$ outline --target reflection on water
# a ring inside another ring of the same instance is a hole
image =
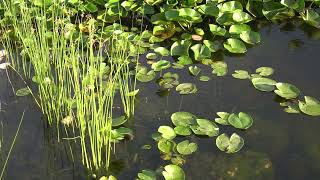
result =
[[[233,79],[230,74],[235,70],[241,69],[253,72],[258,66],[269,66],[275,69],[274,79],[295,84],[304,94],[320,98],[319,90],[320,86],[320,62],[318,56],[320,49],[320,31],[304,25],[298,19],[289,23],[281,23],[276,26],[265,23],[256,24],[256,28],[261,30],[262,36],[261,44],[251,48],[245,56],[227,56],[223,57],[229,66],[229,76],[218,78],[214,77],[208,82],[201,82],[196,78],[189,75],[186,69],[173,71],[180,74],[180,83],[187,82],[193,82],[197,84],[199,90],[198,94],[180,97],[177,92],[173,91],[163,96],[157,92],[159,87],[154,83],[149,83],[139,87],[141,93],[138,98],[136,114],[132,128],[135,132],[134,140],[117,145],[110,171],[120,179],[135,179],[137,173],[143,169],[156,169],[169,163],[160,158],[156,145],[150,137],[152,133],[156,131],[159,125],[170,125],[170,114],[179,110],[191,112],[203,118],[214,119],[218,111],[236,112],[241,111],[247,112],[253,116],[255,121],[252,127],[246,131],[240,131],[227,127],[222,127],[221,132],[231,133],[236,132],[245,139],[245,147],[237,154],[225,154],[216,148],[214,138],[203,138],[191,137],[193,141],[198,143],[199,149],[196,153],[187,158],[187,162],[184,168],[189,179],[205,180],[218,179],[235,179],[239,180],[258,179],[317,179],[320,175],[320,143],[317,139],[320,135],[320,118],[285,113],[279,105],[274,94],[260,92],[254,89],[249,81]],[[4,152],[6,152],[17,127],[20,116],[26,108],[26,114],[22,128],[7,168],[7,179],[87,179],[86,172],[79,166],[80,162],[71,163],[70,155],[64,142],[59,143],[52,140],[50,132],[44,125],[41,114],[33,102],[31,97],[17,98],[13,94],[5,73],[1,72],[0,77],[0,95],[1,107],[5,112],[0,111],[0,119],[4,125],[5,147]],[[202,74],[211,76],[211,70],[207,67],[200,65],[202,69]],[[20,87],[24,85],[17,79],[12,78],[15,87]],[[140,149],[145,144],[153,146],[150,150]]]

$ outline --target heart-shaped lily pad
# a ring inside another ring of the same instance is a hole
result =
[[[183,126],[178,126],[174,128],[174,130],[177,135],[186,136],[191,135],[191,131],[189,127]]]
[[[171,152],[171,151],[175,145],[173,141],[166,139],[161,139],[160,141],[159,139],[158,146],[157,144],[159,150],[162,152],[167,154]]]
[[[181,94],[183,95],[196,93],[197,92],[197,88],[195,84],[191,83],[181,83],[183,84],[179,84],[176,88],[176,92],[177,91]]]
[[[210,77],[203,75],[199,77],[200,82],[201,81],[204,81],[205,82],[210,80]]]
[[[147,82],[151,81],[156,77],[156,73],[152,70],[148,71],[146,67],[140,67],[137,72],[136,77],[138,81],[143,82]]]
[[[173,128],[169,126],[161,126],[158,128],[158,132],[161,133],[163,138],[170,140],[175,138],[176,136],[176,134]]]
[[[241,32],[240,37],[243,41],[249,44],[256,44],[260,42],[260,34],[257,32],[253,31],[249,30],[251,31],[245,31]]]
[[[251,116],[243,112],[241,112],[237,115],[233,113],[229,115],[231,116],[228,117],[228,123],[234,127],[240,129],[247,129],[252,126],[253,122],[253,120]]]
[[[127,120],[126,116],[119,116],[121,117],[113,118],[112,121],[112,126],[114,127],[119,126],[125,123]]]
[[[201,69],[199,67],[195,66],[190,66],[189,68],[189,72],[194,76],[196,76],[200,73]]]
[[[164,175],[165,180],[185,180],[185,174],[182,168],[176,165],[170,164],[171,165],[167,165],[164,167],[164,171],[162,173],[163,177]]]
[[[180,40],[182,41],[177,41],[172,44],[171,49],[171,55],[174,56],[189,56],[189,49],[191,45],[191,42],[188,40]]]
[[[170,54],[170,52],[167,48],[163,47],[158,47],[154,49],[154,51],[162,56],[169,56]]]
[[[270,92],[274,90],[275,88],[275,86],[277,82],[273,80],[268,78],[258,77],[257,78],[253,78],[251,81],[254,87],[259,90],[262,91]]]
[[[256,69],[256,73],[257,73],[261,76],[269,76],[273,74],[274,73],[274,69],[270,67],[260,67]]]
[[[216,139],[216,144],[218,148],[222,151],[225,151],[227,153],[234,153],[238,152],[242,148],[244,144],[244,140],[240,136],[235,133],[232,134],[230,138],[229,137],[226,133],[219,135]]]
[[[186,141],[183,141],[177,144],[177,148],[176,146],[178,152],[183,155],[189,155],[193,153],[197,150],[198,147],[196,143],[190,143],[189,140],[184,140]]]
[[[249,79],[250,77],[249,73],[247,71],[243,70],[235,70],[235,73],[232,74],[233,77],[239,79]]]
[[[142,170],[142,172],[138,173],[138,177],[137,180],[156,180],[156,172],[155,172],[151,170]]]
[[[225,62],[221,61],[216,61],[212,63],[211,66],[213,70],[212,73],[217,75],[218,76],[223,76],[227,74],[228,70],[227,64]]]
[[[217,114],[219,117],[220,118],[215,118],[215,122],[222,125],[229,125],[228,119],[230,114],[226,112],[217,112]]]
[[[279,82],[281,83],[276,83],[277,90],[274,91],[275,93],[281,97],[285,98],[286,99],[291,99],[295,98],[300,94],[300,90],[295,86],[289,83],[283,83]]]
[[[168,72],[163,75],[163,77],[158,81],[160,82],[158,82],[161,87],[167,89],[173,88],[175,86],[179,84],[179,75],[175,73]]]
[[[228,50],[229,52],[234,53],[245,53],[247,50],[245,44],[241,41],[237,39],[232,38],[228,38],[230,39],[227,39],[227,41],[223,43],[224,48]]]
[[[171,119],[173,124],[176,126],[188,126],[196,124],[196,121],[197,117],[191,113],[189,112],[184,112],[180,111],[182,112],[176,112],[171,115]]]
[[[219,133],[219,127],[213,122],[206,119],[196,119],[197,123],[197,125],[192,125],[191,128],[194,133],[198,135],[206,135],[210,137],[217,136]]]
[[[308,115],[315,116],[320,116],[320,101],[314,98],[309,96],[305,96],[304,99],[305,97],[305,102],[301,101],[299,101],[299,107],[302,112]]]
[[[151,68],[155,71],[160,71],[165,69],[169,69],[167,68],[171,67],[171,65],[169,61],[165,60],[160,60],[152,64]]]
[[[146,56],[147,59],[153,60],[157,58],[157,54],[155,53],[148,53]]]

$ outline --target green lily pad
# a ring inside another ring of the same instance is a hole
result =
[[[183,155],[189,155],[193,153],[197,150],[198,147],[196,143],[189,143],[189,140],[184,140],[186,141],[183,141],[177,144],[177,148],[176,146],[178,152]]]
[[[201,81],[204,81],[205,82],[210,80],[210,77],[203,75],[199,77],[200,82]]]
[[[278,82],[280,83],[276,83],[276,85],[277,89],[273,91],[275,92],[275,93],[281,97],[285,98],[286,99],[291,99],[295,98],[300,94],[300,90],[295,86],[289,83],[284,83]]]
[[[31,95],[31,92],[29,88],[27,87],[19,89],[18,89],[15,94],[16,94],[16,96],[20,97],[29,95],[30,93]]]
[[[221,36],[225,36],[225,35],[227,31],[226,29],[217,25],[213,24],[209,24],[209,28],[212,34],[214,35]]]
[[[197,7],[198,12],[199,12],[203,14],[215,17],[217,17],[217,16],[219,13],[219,9],[216,5],[215,3],[206,3],[208,4],[204,4]]]
[[[299,107],[302,112],[308,115],[313,116],[320,116],[320,101],[314,98],[309,96],[305,96],[305,98],[304,96],[305,102],[301,101],[299,101]]]
[[[219,7],[220,12],[233,12],[242,11],[243,9],[243,8],[240,2],[236,1],[229,1],[224,3],[223,2],[222,6]]]
[[[188,56],[180,56],[178,59],[178,63],[184,65],[188,65],[193,64],[193,63],[192,59]]]
[[[201,69],[199,67],[195,66],[191,66],[189,67],[189,71],[193,76],[197,76],[201,71]]]
[[[308,24],[317,28],[320,28],[320,16],[317,12],[312,9],[306,9],[306,10],[303,14],[302,12],[302,17],[304,21]]]
[[[260,67],[256,69],[256,73],[257,73],[262,76],[269,76],[273,74],[274,73],[274,69],[270,67]]]
[[[206,119],[196,119],[197,123],[197,125],[192,125],[191,128],[194,133],[198,135],[206,135],[210,137],[217,136],[219,133],[219,127],[212,121],[210,121]]]
[[[170,153],[174,146],[174,142],[170,140],[165,139],[161,139],[160,141],[159,139],[158,145],[158,149],[162,152],[167,154]]]
[[[175,133],[173,128],[169,126],[161,126],[158,128],[158,132],[161,133],[163,138],[170,140],[175,138],[176,137],[176,133]]]
[[[218,76],[225,76],[227,74],[228,70],[227,64],[225,62],[221,61],[216,61],[212,63],[211,66],[213,70],[212,73],[217,75]]]
[[[302,12],[300,11],[304,10],[305,6],[305,1],[303,0],[281,0],[281,4],[282,4],[288,7],[289,8],[294,9],[299,12]]]
[[[194,55],[194,59],[198,61],[206,58],[210,58],[211,56],[211,52],[207,46],[200,44],[197,44],[193,45],[190,49],[193,51]]]
[[[138,177],[137,180],[156,180],[156,172],[155,172],[151,170],[142,170],[142,172],[138,173]]]
[[[176,88],[176,92],[177,91],[181,94],[183,95],[196,93],[197,92],[197,88],[195,84],[191,83],[181,83],[183,84],[179,84]]]
[[[250,31],[244,31],[240,34],[240,38],[245,42],[249,44],[256,44],[260,42],[260,34],[258,32]]]
[[[228,119],[230,115],[229,113],[225,112],[217,112],[217,114],[219,117],[220,118],[215,118],[215,122],[222,125],[230,125],[228,121]]]
[[[155,53],[148,53],[146,56],[147,59],[149,59],[153,60],[157,58],[157,54]]]
[[[146,67],[142,67],[138,66],[140,67],[137,72],[136,77],[138,81],[143,82],[147,82],[151,81],[156,77],[156,73],[153,70],[149,71],[148,71]]]
[[[183,126],[176,126],[174,129],[174,130],[177,135],[186,136],[191,135],[191,131],[189,127]]]
[[[178,10],[179,12],[179,16],[181,21],[185,21],[194,23],[198,23],[202,22],[202,18],[200,12],[199,14],[196,10],[189,8],[182,8]]]
[[[155,71],[159,71],[170,68],[171,66],[170,62],[166,60],[160,60],[152,64],[151,68]]]
[[[197,117],[193,114],[189,112],[184,112],[180,111],[182,112],[176,112],[171,115],[171,119],[172,123],[176,126],[185,126],[185,127],[196,124],[196,121]]]
[[[274,90],[275,88],[275,86],[277,82],[271,79],[267,78],[260,77],[262,78],[256,77],[258,78],[253,78],[251,81],[254,87],[259,90],[262,91],[270,92]]]
[[[154,49],[154,51],[162,56],[169,56],[170,54],[170,52],[167,48],[163,47],[158,47]]]
[[[171,55],[174,56],[189,56],[189,49],[191,45],[191,42],[188,40],[180,40],[182,41],[177,41],[172,44],[171,49]]]
[[[164,175],[165,180],[185,180],[185,174],[183,170],[183,169],[176,165],[170,164],[171,165],[167,165],[164,167],[164,171],[162,173],[163,177]]]
[[[163,75],[163,77],[158,81],[160,82],[158,82],[161,87],[166,89],[170,89],[179,84],[179,78],[178,74],[169,72],[168,72]]]
[[[253,20],[252,16],[245,12],[239,11],[235,11],[237,12],[234,12],[232,16],[233,20],[234,21],[238,23],[247,23]]]
[[[235,73],[232,74],[233,77],[239,79],[249,79],[250,77],[249,73],[247,71],[243,70],[235,70]]]
[[[230,39],[227,39],[227,41],[223,43],[224,48],[228,50],[229,52],[234,53],[245,53],[247,50],[245,44],[241,41],[237,39],[232,38],[228,38]]]
[[[237,115],[233,113],[229,115],[228,119],[228,123],[234,127],[240,129],[247,129],[252,126],[253,122],[253,120],[251,116],[243,112],[241,112]]]
[[[219,135],[216,139],[216,144],[218,148],[222,151],[225,151],[227,153],[234,153],[238,152],[242,148],[244,144],[244,140],[240,136],[235,133],[232,134],[230,138],[229,137],[226,133]]]
[[[245,24],[237,24],[230,26],[229,31],[230,34],[236,34],[240,35],[242,32],[246,31],[250,31],[251,29],[249,25]]]
[[[119,116],[121,117],[113,118],[112,121],[112,126],[114,127],[119,126],[124,124],[127,120],[126,116]]]
[[[203,44],[209,49],[209,51],[213,52],[217,52],[219,49],[219,44],[217,42],[213,42],[208,40],[203,40]]]
[[[234,23],[233,17],[233,13],[225,12],[223,13],[219,13],[219,14],[216,20],[217,23],[224,26],[227,26],[232,25],[237,23],[235,21]]]

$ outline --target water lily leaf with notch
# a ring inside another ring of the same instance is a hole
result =
[[[243,70],[235,70],[235,73],[232,74],[233,77],[239,79],[249,79],[250,77],[249,73],[247,71]]]
[[[170,68],[171,66],[170,62],[166,60],[160,60],[152,64],[151,68],[155,71],[159,71]]]
[[[212,73],[217,75],[218,76],[222,76],[226,75],[228,71],[227,66],[227,64],[225,62],[221,61],[216,61],[212,63],[211,66],[213,70]]]
[[[195,66],[191,66],[188,68],[190,73],[194,76],[197,76],[201,71],[201,69],[199,67]]]
[[[138,81],[143,82],[147,82],[151,81],[156,77],[156,73],[153,70],[149,71],[148,71],[146,67],[142,67],[138,66],[141,68],[137,71],[136,77]]]
[[[162,152],[166,154],[170,153],[173,148],[174,148],[175,144],[173,141],[165,139],[160,139],[157,145],[159,150]]]
[[[170,52],[167,48],[163,47],[158,47],[154,49],[154,51],[162,56],[169,56],[170,54]]]
[[[242,4],[240,2],[236,1],[228,1],[230,2],[226,2],[221,5],[218,6],[221,13],[222,12],[233,12],[242,11],[243,9]]]
[[[313,116],[320,116],[320,101],[314,98],[309,96],[305,96],[305,98],[304,96],[305,102],[301,101],[299,101],[299,107],[302,112],[308,115]]]
[[[187,126],[185,127],[196,124],[196,121],[197,117],[193,114],[189,112],[185,112],[181,111],[182,112],[176,112],[171,115],[171,119],[173,124],[176,126]]]
[[[142,170],[142,172],[138,173],[138,177],[137,180],[156,180],[156,172],[155,172],[151,170]]]
[[[223,13],[219,13],[218,18],[217,16],[216,22],[221,25],[227,26],[232,25],[237,23],[235,21],[234,23],[233,17],[233,13],[230,13],[227,12]]]
[[[157,54],[155,53],[148,53],[146,56],[147,59],[149,59],[153,60],[157,58]]]
[[[194,133],[198,135],[206,135],[210,137],[217,136],[219,133],[219,127],[213,122],[206,119],[196,119],[197,123],[197,125],[191,125],[191,128]]]
[[[219,117],[220,118],[215,118],[215,122],[222,125],[230,125],[228,121],[229,116],[230,114],[226,112],[217,112],[217,114]]]
[[[29,88],[27,87],[19,89],[18,89],[15,94],[17,95],[15,96],[21,97],[26,96],[30,94],[31,94],[31,92]]]
[[[215,17],[217,17],[219,13],[219,9],[216,5],[215,3],[206,3],[208,4],[204,4],[196,7],[198,12],[202,13],[203,14]]]
[[[169,126],[161,126],[157,129],[159,130],[157,131],[161,133],[163,138],[170,140],[175,138],[176,137],[176,133],[175,133],[173,128]]]
[[[197,150],[198,146],[196,143],[190,143],[189,140],[184,140],[186,141],[183,141],[177,144],[177,148],[176,146],[178,152],[183,155],[189,155],[193,153]]]
[[[191,45],[191,42],[187,40],[180,40],[182,41],[177,41],[172,44],[171,49],[171,55],[174,56],[189,56],[189,49]]]
[[[119,116],[121,117],[113,118],[112,119],[112,127],[114,127],[122,125],[127,121],[127,117],[125,116]]]
[[[262,12],[265,17],[270,20],[275,19],[282,19],[284,17],[291,17],[295,15],[295,11],[283,5],[279,2],[269,1],[264,3],[263,6]]]
[[[203,40],[204,45],[210,50],[208,51],[215,52],[219,50],[219,45],[217,41],[213,42],[209,40]]]
[[[163,75],[163,76],[159,81],[159,85],[163,88],[168,89],[172,88],[180,83],[179,82],[178,80],[179,78],[178,74],[169,72],[168,72]]]
[[[178,10],[179,12],[179,16],[181,19],[181,21],[185,21],[194,23],[198,23],[202,22],[202,18],[200,12],[199,14],[196,10],[189,8],[182,8]]]
[[[199,61],[200,60],[207,58],[210,58],[211,56],[211,52],[208,47],[201,44],[196,44],[192,46],[191,49],[193,51],[195,60]]]
[[[254,87],[259,90],[261,91],[270,92],[274,90],[275,88],[275,86],[277,82],[271,79],[267,78],[260,77],[262,78],[256,77],[258,78],[253,78],[251,81]]]
[[[299,12],[303,11],[305,7],[305,1],[303,0],[281,0],[281,4],[282,4],[288,7],[289,8],[294,9]]]
[[[199,77],[200,82],[201,81],[204,81],[205,82],[210,80],[210,77],[203,75]]]
[[[317,28],[320,28],[320,16],[317,12],[312,9],[308,9],[303,13],[301,13],[301,15],[304,21],[308,24]]]
[[[229,31],[230,34],[236,34],[240,35],[242,32],[246,31],[250,31],[251,29],[249,25],[245,24],[237,24],[230,26]]]
[[[252,126],[253,122],[253,120],[251,116],[243,112],[241,112],[237,115],[233,113],[229,115],[228,119],[228,123],[234,127],[240,129],[247,129]]]
[[[185,180],[185,174],[183,170],[183,169],[176,165],[172,164],[168,165],[167,164],[164,168],[164,172],[163,170],[162,174],[164,176],[165,180]]]
[[[186,136],[191,135],[191,131],[189,127],[183,126],[176,126],[174,129],[174,130],[177,135]]]
[[[252,15],[251,17],[248,13],[240,11],[236,11],[238,12],[234,12],[232,16],[233,20],[234,21],[238,23],[247,23],[253,20]]]
[[[213,35],[224,36],[225,36],[225,35],[227,31],[226,29],[217,25],[213,24],[209,24],[209,27],[210,31]]]
[[[197,88],[195,84],[191,83],[181,83],[183,84],[179,84],[176,88],[176,92],[177,90],[181,95],[192,94],[197,92]]]
[[[260,67],[256,69],[256,73],[257,73],[261,76],[269,76],[273,74],[274,73],[274,69],[270,67]]]
[[[169,21],[178,21],[182,18],[179,16],[179,10],[177,9],[170,9],[166,11],[165,12],[165,18]]]
[[[245,44],[241,41],[237,39],[231,38],[227,39],[223,44],[224,48],[228,50],[229,52],[234,53],[245,53],[247,50]]]
[[[221,151],[225,151],[227,153],[234,153],[238,152],[242,148],[244,144],[244,140],[240,136],[235,133],[232,134],[230,138],[229,137],[227,134],[224,133],[220,135],[216,138],[216,145]]]
[[[178,63],[184,65],[188,65],[193,64],[193,63],[192,59],[188,56],[180,56],[178,59]]]
[[[245,42],[249,44],[256,44],[260,42],[260,34],[258,32],[252,31],[244,31],[240,34],[240,38]]]
[[[282,106],[286,106],[286,108],[284,110],[285,112],[290,113],[300,113],[299,107],[297,103],[289,102],[281,102],[280,105]]]
[[[277,89],[273,91],[275,92],[275,93],[281,97],[285,98],[286,99],[291,99],[295,98],[300,94],[300,90],[295,86],[289,83],[284,83],[278,82],[280,83],[276,83],[276,85]]]

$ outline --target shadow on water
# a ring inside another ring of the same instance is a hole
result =
[[[156,169],[169,163],[161,159],[155,143],[150,137],[152,133],[156,132],[159,125],[170,125],[170,115],[178,110],[191,112],[203,118],[214,119],[217,111],[235,112],[242,111],[247,112],[253,116],[255,120],[253,126],[245,132],[223,127],[221,131],[227,133],[238,132],[245,140],[245,146],[239,153],[230,155],[221,152],[216,148],[214,138],[203,138],[191,137],[194,142],[198,143],[199,149],[196,153],[187,158],[187,163],[183,166],[188,179],[204,180],[219,179],[235,179],[239,180],[258,179],[318,179],[320,175],[320,142],[316,140],[320,135],[320,121],[319,117],[310,117],[303,115],[286,114],[280,107],[274,94],[257,92],[248,81],[235,79],[230,76],[234,70],[241,69],[253,72],[259,66],[269,66],[275,69],[274,80],[292,83],[301,89],[304,94],[320,98],[319,90],[320,86],[320,62],[318,58],[320,47],[320,31],[306,26],[297,20],[290,23],[281,23],[277,25],[271,25],[267,23],[256,24],[256,28],[261,30],[261,44],[251,48],[244,56],[223,56],[224,60],[228,63],[230,73],[225,77],[217,78],[213,77],[209,82],[202,82],[189,75],[186,69],[172,71],[180,73],[180,83],[187,82],[193,82],[197,84],[199,90],[198,94],[182,97],[176,92],[157,93],[158,87],[156,83],[149,83],[138,86],[140,90],[133,127],[135,134],[133,141],[125,142],[117,145],[116,149],[117,153],[113,155],[111,170],[119,179],[135,179],[137,173],[143,169]],[[50,131],[45,126],[40,112],[31,97],[16,98],[13,94],[5,73],[0,73],[0,98],[1,106],[0,119],[3,123],[4,129],[4,148],[8,147],[15,132],[21,113],[26,110],[25,119],[8,165],[6,175],[7,179],[88,179],[77,161],[75,166],[71,163],[65,145],[50,140]],[[212,76],[210,68],[202,67],[202,74]],[[23,86],[18,79],[12,78],[15,87]],[[140,149],[145,144],[152,145],[150,150]]]

